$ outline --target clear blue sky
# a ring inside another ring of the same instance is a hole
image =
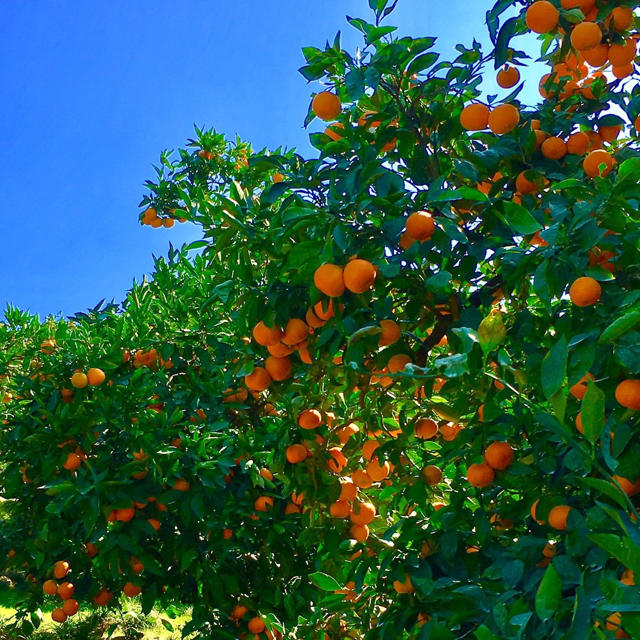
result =
[[[149,1],[97,0],[91,2],[24,0],[0,3],[0,82],[5,89],[0,105],[0,184],[2,196],[3,248],[1,255],[0,314],[8,302],[44,316],[51,313],[68,315],[95,305],[101,298],[121,300],[133,281],[152,269],[152,254],[165,255],[170,241],[178,246],[198,235],[187,223],[168,230],[139,226],[137,216],[143,181],[152,175],[151,167],[162,149],[177,147],[193,133],[193,124],[212,126],[231,137],[237,133],[257,148],[284,145],[308,152],[308,137],[302,126],[312,88],[296,71],[304,63],[300,50],[303,45],[321,46],[341,28],[347,48],[356,47],[359,34],[345,22],[345,15],[369,17],[367,0],[332,0],[323,2],[232,0]],[[474,35],[485,41],[484,12],[491,3],[480,0],[400,0],[398,9],[390,20],[403,34],[439,36],[436,49],[449,59],[456,42],[470,43]]]

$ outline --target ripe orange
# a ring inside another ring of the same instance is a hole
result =
[[[340,140],[343,136],[341,135],[340,130],[344,130],[344,124],[340,122],[334,122],[329,126],[325,129],[324,134],[326,135],[334,141]]]
[[[135,508],[122,508],[116,510],[115,517],[116,521],[124,522],[128,522],[132,520],[135,516]]]
[[[158,531],[161,527],[161,522],[158,520],[154,518],[150,518],[146,520],[152,527],[155,531]]]
[[[112,593],[107,589],[103,587],[99,589],[95,596],[93,598],[94,603],[99,606],[106,606],[112,597]]]
[[[255,617],[250,619],[248,623],[248,629],[251,633],[258,634],[262,633],[265,630],[266,626],[263,620],[259,617]]]
[[[581,53],[584,59],[591,67],[601,67],[607,63],[609,55],[609,45],[602,43],[590,49],[582,52]]]
[[[68,616],[73,616],[78,612],[79,608],[79,603],[74,598],[69,598],[64,601],[62,607],[63,612]]]
[[[405,574],[405,581],[396,580],[393,582],[393,586],[396,592],[400,594],[407,593],[413,593],[414,587],[408,574]]]
[[[468,131],[476,131],[483,130],[487,128],[490,112],[489,107],[483,104],[475,103],[467,106],[463,109],[460,115],[460,122],[463,128]]]
[[[505,442],[497,441],[489,445],[485,451],[484,456],[486,463],[495,470],[504,470],[512,464],[514,456],[514,452],[511,446]]]
[[[287,323],[284,333],[281,338],[281,341],[288,346],[295,346],[307,339],[309,332],[309,327],[303,320],[296,318],[290,318]]]
[[[88,384],[88,380],[87,375],[77,370],[71,377],[70,382],[73,387],[79,389],[85,388]]]
[[[56,579],[60,580],[66,576],[69,572],[70,566],[69,562],[65,561],[57,561],[54,565],[53,574]]]
[[[331,471],[335,473],[340,473],[344,468],[347,464],[348,460],[342,451],[340,447],[333,447],[328,450],[330,458],[327,462],[327,468]]]
[[[521,194],[529,194],[538,193],[539,189],[538,181],[532,181],[527,178],[525,174],[527,170],[524,170],[517,175],[515,184],[517,192]]]
[[[66,600],[72,597],[74,593],[75,589],[73,584],[67,581],[65,581],[58,586],[57,590],[57,594],[62,600]]]
[[[254,326],[252,333],[254,338],[257,343],[263,346],[267,346],[276,344],[279,342],[283,332],[277,326],[270,327],[266,325],[262,320]]]
[[[87,542],[85,546],[86,551],[88,556],[92,558],[96,556],[98,553],[98,548],[94,543],[88,542]]]
[[[58,586],[55,580],[46,580],[43,584],[43,592],[48,595],[55,595],[57,592]]]
[[[173,490],[177,491],[186,492],[190,490],[190,483],[186,480],[182,478],[179,478],[174,484],[172,488]]]
[[[610,14],[615,30],[619,32],[625,31],[630,28],[633,22],[633,10],[629,7],[615,7]]]
[[[248,612],[248,608],[243,605],[235,605],[231,613],[230,617],[235,620],[239,620],[243,618]]]
[[[497,84],[502,88],[508,89],[514,86],[519,82],[520,78],[520,72],[516,67],[505,65],[505,67],[498,72],[497,77]]]
[[[288,446],[286,450],[286,457],[288,461],[292,464],[296,464],[305,460],[308,454],[305,446],[301,444],[293,444]]]
[[[125,596],[130,597],[134,597],[140,594],[142,590],[141,587],[130,582],[127,582],[123,588],[123,592]]]
[[[245,383],[248,389],[255,391],[262,391],[268,388],[272,380],[270,374],[262,367],[255,367],[252,373],[244,377]]]
[[[106,377],[104,371],[98,368],[90,368],[87,373],[87,380],[89,385],[94,386],[98,386],[104,382]]]
[[[587,155],[583,162],[583,167],[586,174],[592,178],[600,175],[604,177],[610,173],[614,165],[614,161],[611,155],[606,151],[602,149],[595,149]]]
[[[577,400],[582,400],[587,390],[587,385],[589,380],[595,380],[594,375],[588,372],[576,383],[570,387],[570,392]]]
[[[553,507],[549,513],[548,518],[549,525],[553,528],[559,530],[567,530],[567,520],[571,507],[566,505],[559,505],[554,507]]]
[[[586,133],[579,131],[570,135],[567,141],[567,153],[574,155],[585,155],[589,149],[589,138]]]
[[[387,367],[390,373],[396,373],[404,370],[405,366],[411,362],[411,360],[409,356],[405,354],[396,354],[390,358],[387,364]]]
[[[323,120],[327,121],[335,119],[340,114],[341,108],[341,103],[339,98],[334,94],[328,91],[324,91],[315,95],[312,101],[312,109],[315,115]]]
[[[371,478],[375,482],[379,482],[388,477],[391,470],[391,464],[387,461],[380,463],[377,458],[373,458],[372,460],[367,463],[365,468],[367,473]]]
[[[595,0],[561,0],[561,4],[562,8],[566,10],[568,9],[579,8],[585,15],[592,10],[595,5]]]
[[[337,297],[343,294],[345,290],[343,278],[343,269],[339,266],[334,264],[326,263],[316,269],[314,276],[314,284],[321,292],[330,297]]]
[[[555,136],[545,139],[541,146],[541,152],[544,157],[555,160],[559,160],[565,156],[567,152],[567,145],[560,137]]]
[[[81,466],[82,460],[80,456],[75,453],[70,452],[67,457],[63,465],[64,468],[70,471],[73,471],[77,469]]]
[[[378,343],[380,347],[392,345],[399,340],[401,336],[401,332],[400,328],[396,322],[390,319],[380,320],[381,331]]]
[[[615,391],[615,397],[618,403],[624,407],[631,409],[635,411],[640,410],[640,380],[634,379],[626,379],[618,384]]]
[[[278,358],[280,357],[269,356],[265,362],[265,369],[274,381],[282,381],[288,379],[291,375],[291,360],[287,357]]]
[[[572,46],[579,52],[590,50],[598,46],[602,40],[602,32],[597,24],[593,22],[584,21],[574,26],[570,38]]]
[[[339,500],[334,503],[330,505],[330,515],[335,518],[348,518],[351,512],[351,507],[348,502]]]
[[[51,612],[51,616],[54,621],[60,623],[62,623],[66,621],[67,617],[62,608],[56,608]]]
[[[410,237],[420,242],[423,242],[431,238],[435,230],[435,223],[431,214],[426,211],[418,211],[411,214],[406,221],[406,231]]]
[[[552,32],[556,27],[559,20],[559,12],[553,4],[546,0],[537,0],[527,9],[526,16],[526,23],[530,30],[540,34]]]
[[[491,130],[494,134],[501,135],[508,133],[514,129],[518,124],[520,120],[520,112],[513,104],[502,104],[491,111],[488,123]]]
[[[306,409],[301,412],[298,416],[298,424],[301,428],[309,430],[317,428],[323,424],[323,420],[322,415],[318,410],[314,409]]]
[[[592,277],[584,276],[576,279],[572,284],[569,290],[569,295],[572,303],[579,307],[585,307],[593,305],[600,299],[602,292],[601,285]]]
[[[363,525],[353,524],[350,528],[350,534],[353,538],[359,542],[363,543],[369,538],[370,532],[368,525]]]
[[[349,478],[341,478],[340,481],[341,490],[337,500],[342,501],[347,501],[355,499],[357,495],[358,488],[354,482]]]
[[[375,451],[380,445],[378,441],[374,439],[370,439],[363,445],[362,452],[362,457],[367,460],[371,460]]]
[[[261,496],[256,499],[254,503],[254,507],[256,511],[265,512],[273,508],[274,501],[272,497],[266,496]]]
[[[376,513],[375,506],[369,502],[356,502],[353,506],[351,513],[349,517],[354,524],[362,525],[366,525],[374,520]]]
[[[442,471],[436,466],[432,465],[428,465],[422,469],[423,476],[426,481],[430,486],[434,486],[441,482],[442,478]]]
[[[609,49],[609,60],[613,67],[623,67],[632,62],[636,54],[636,43],[635,39],[630,37],[626,40],[624,45],[612,44]]]
[[[486,463],[481,463],[479,464],[473,464],[468,467],[467,472],[467,479],[471,485],[477,488],[483,488],[488,486],[495,480],[495,474],[493,469]]]
[[[434,420],[426,418],[421,419],[417,420],[414,426],[414,432],[416,437],[420,439],[430,439],[436,436],[438,432],[438,424]]]
[[[630,498],[640,492],[640,476],[633,482],[626,478],[618,475],[613,476],[614,481],[618,483],[626,495],[627,494]]]
[[[631,62],[621,66],[616,66],[612,67],[611,71],[614,76],[618,79],[623,79],[629,77],[634,71],[634,67]]]
[[[616,140],[621,131],[622,127],[621,125],[607,125],[598,127],[598,132],[603,141],[610,143]]]
[[[363,293],[372,287],[376,278],[377,273],[372,263],[366,260],[360,259],[354,259],[345,266],[343,273],[345,286],[350,291],[358,294]]]

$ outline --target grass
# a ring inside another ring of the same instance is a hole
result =
[[[16,613],[15,605],[17,601],[16,595],[10,587],[5,584],[0,584],[0,640],[76,640],[148,640],[179,640],[181,636],[181,629],[190,620],[190,610],[173,607],[172,618],[164,612],[154,610],[147,616],[143,616],[139,605],[135,600],[126,598],[122,600],[123,607],[120,612],[108,611],[104,613],[92,611],[81,611],[62,625],[52,621],[50,615],[52,606],[40,613],[42,621],[38,629],[26,635],[11,633],[7,628],[7,624]],[[169,623],[173,627],[173,631],[164,627],[163,620]]]

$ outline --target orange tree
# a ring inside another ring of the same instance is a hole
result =
[[[3,408],[1,485],[5,518],[0,549],[23,604],[15,620],[16,631],[29,635],[45,598],[58,598],[53,619],[63,622],[80,608],[118,605],[120,595],[141,598],[143,610],[185,602],[194,608],[185,632],[213,638],[580,638],[640,637],[640,597],[634,579],[640,560],[635,494],[640,491],[638,425],[640,405],[640,253],[637,124],[640,102],[635,94],[636,2],[595,0],[500,0],[486,14],[493,50],[485,56],[477,42],[451,62],[439,61],[432,38],[397,37],[384,20],[396,3],[370,0],[373,18],[348,20],[365,38],[357,57],[341,49],[339,36],[324,49],[304,48],[303,77],[326,85],[314,95],[305,123],[328,122],[326,130],[310,135],[319,157],[307,159],[292,151],[259,152],[206,130],[176,153],[164,153],[143,202],[142,223],[167,228],[179,219],[203,226],[202,239],[157,261],[152,278],[134,286],[122,304],[101,306],[66,320],[45,322],[10,308],[2,330]],[[532,31],[539,34],[548,73],[540,81],[541,103],[526,107],[517,99],[524,83],[535,83],[516,38]],[[479,84],[492,64],[505,95],[483,97]]]

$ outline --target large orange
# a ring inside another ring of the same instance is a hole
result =
[[[56,608],[51,612],[51,616],[54,621],[60,623],[62,623],[66,621],[67,617],[62,608]]]
[[[380,320],[381,333],[378,342],[379,346],[388,346],[398,341],[401,336],[401,329],[395,321],[388,319]]]
[[[348,518],[351,512],[351,507],[348,502],[339,500],[330,505],[329,509],[331,517],[338,518]]]
[[[550,2],[546,0],[536,0],[527,10],[525,19],[528,27],[533,31],[540,34],[545,33],[549,33],[555,29],[559,20],[559,12],[555,6]]]
[[[247,388],[253,391],[262,391],[268,388],[272,380],[270,374],[262,367],[255,367],[251,374],[246,375],[244,379]]]
[[[79,603],[74,598],[69,598],[64,601],[62,607],[63,612],[68,616],[73,616],[78,612],[79,608]]]
[[[468,131],[479,131],[487,128],[490,112],[489,107],[483,104],[475,103],[466,106],[460,114],[460,122],[463,128]]]
[[[87,373],[87,380],[89,385],[94,386],[98,386],[104,382],[106,377],[104,371],[98,368],[90,368]]]
[[[134,597],[140,594],[142,590],[141,587],[133,583],[127,582],[123,588],[123,592],[125,596],[130,597]]]
[[[55,580],[46,580],[43,584],[43,592],[48,595],[55,595],[57,592],[58,586]]]
[[[414,432],[417,438],[422,439],[430,439],[436,436],[438,432],[438,424],[434,420],[427,418],[423,418],[417,420],[414,426]]]
[[[514,452],[511,446],[505,442],[497,441],[489,445],[485,451],[484,456],[486,463],[495,470],[504,470],[512,464],[514,456]]]
[[[567,153],[574,155],[585,155],[589,149],[589,138],[586,133],[579,131],[570,135],[567,141]]]
[[[75,589],[74,585],[66,580],[60,584],[57,589],[57,594],[62,600],[66,600],[72,597],[74,593]]]
[[[112,593],[107,589],[103,587],[104,588],[100,588],[93,598],[94,603],[99,606],[106,606],[112,597]]]
[[[341,108],[341,103],[339,98],[335,94],[325,91],[315,95],[312,102],[312,110],[316,116],[326,121],[333,120],[340,114]]]
[[[467,470],[467,479],[471,485],[477,488],[483,488],[488,486],[495,480],[495,472],[487,463],[471,464]]]
[[[514,86],[519,82],[520,78],[520,73],[517,68],[512,66],[507,65],[497,73],[497,83],[500,87],[508,89]]]
[[[345,266],[343,273],[345,286],[350,291],[358,294],[363,293],[371,288],[375,281],[377,273],[372,263],[363,259],[354,259]]]
[[[309,430],[310,429],[314,429],[322,425],[323,421],[322,415],[319,410],[313,409],[306,409],[301,412],[298,416],[298,424],[301,428]]]
[[[559,530],[567,530],[567,520],[571,507],[566,505],[559,505],[554,507],[553,507],[549,513],[548,518],[549,525],[553,528]]]
[[[257,343],[263,346],[267,346],[276,344],[279,342],[283,332],[277,326],[269,327],[263,321],[259,321],[253,329],[252,333],[254,338]]]
[[[508,133],[515,129],[520,120],[520,112],[513,104],[501,104],[490,112],[488,124],[491,130],[494,134],[501,135]]]
[[[558,160],[562,159],[567,154],[567,144],[560,137],[554,136],[546,139],[542,142],[541,148],[541,152],[543,156],[549,159]]]
[[[618,384],[615,391],[615,398],[620,405],[635,411],[640,410],[640,380],[636,379],[626,379]]]
[[[339,266],[334,264],[326,263],[316,269],[314,276],[314,284],[321,292],[330,297],[337,297],[343,294],[345,290],[343,278],[343,269]]]
[[[354,524],[366,525],[372,522],[376,515],[376,508],[371,502],[356,502],[353,507],[349,517]]]
[[[286,457],[288,461],[292,464],[296,464],[305,460],[308,454],[305,446],[301,444],[293,444],[288,446],[286,450]]]
[[[431,238],[435,230],[435,223],[431,214],[426,211],[419,211],[411,214],[408,218],[406,224],[406,231],[410,237],[418,241],[422,242]]]
[[[72,375],[71,380],[71,385],[75,388],[80,389],[85,388],[88,384],[88,378],[83,372],[77,371]]]
[[[609,47],[609,60],[613,67],[622,67],[632,62],[636,54],[636,42],[634,38],[628,38],[623,45],[614,44]]]
[[[263,620],[259,617],[255,617],[250,619],[248,623],[248,629],[251,633],[258,634],[262,633],[265,630],[266,626]]]
[[[588,276],[584,276],[576,279],[572,284],[569,290],[569,295],[572,303],[579,307],[584,307],[593,305],[600,299],[602,292],[601,285],[593,278]]]
[[[388,371],[392,373],[396,373],[404,370],[405,366],[411,362],[411,360],[409,356],[405,354],[396,354],[391,357],[387,364]]]
[[[425,480],[430,486],[434,486],[438,484],[442,479],[442,472],[437,466],[433,465],[428,465],[422,469],[422,474]]]
[[[296,318],[290,318],[287,323],[284,333],[282,336],[281,341],[288,346],[295,346],[307,339],[309,332],[309,327],[303,320]]]
[[[573,47],[580,52],[589,50],[594,48],[601,44],[602,38],[602,32],[597,24],[593,22],[589,22],[585,21],[578,24],[572,30],[570,39]]]
[[[265,368],[273,380],[280,381],[288,379],[291,375],[291,369],[292,367],[290,359],[287,357],[277,358],[279,357],[269,356],[265,362]]]
[[[595,177],[599,175],[605,177],[612,171],[614,164],[612,156],[606,151],[602,149],[597,149],[588,153],[583,162],[583,167],[586,174],[590,177]]]

